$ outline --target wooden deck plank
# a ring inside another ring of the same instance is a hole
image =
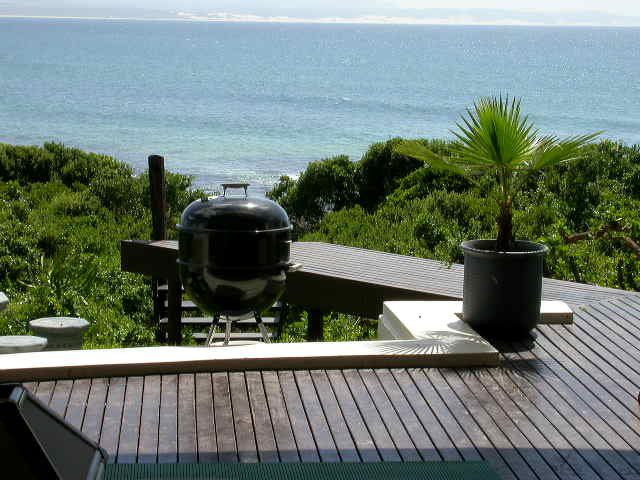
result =
[[[196,423],[196,410],[195,403],[196,399],[195,392],[195,378],[194,374],[180,374],[178,378],[178,463],[197,463],[198,457]]]
[[[525,398],[535,405],[535,410],[528,410],[528,418],[534,420],[538,426],[548,421],[560,436],[552,437],[553,430],[546,429],[548,438],[552,438],[561,445],[566,441],[570,446],[567,451],[580,459],[577,463],[581,464],[581,459],[586,462],[591,470],[597,472],[599,478],[605,479],[618,476],[600,455],[570,422],[572,418],[568,418],[555,406],[562,401],[553,395],[553,390],[549,391],[541,374],[518,368],[523,360],[516,354],[507,354],[505,357],[506,365],[513,368],[513,372],[506,368],[502,372],[517,386],[521,399]]]
[[[593,311],[586,310],[581,312],[580,318],[584,321],[578,323],[573,330],[574,334],[580,337],[583,343],[603,361],[607,363],[612,371],[627,379],[635,388],[640,388],[640,375],[638,371],[640,367],[640,350],[637,346],[618,334],[611,326],[615,324],[607,317],[605,322],[596,320],[593,315]],[[561,335],[564,331],[556,331]]]
[[[355,279],[376,284],[385,283],[450,295],[461,298],[461,291],[463,268],[460,264],[447,265],[437,261],[337,245],[315,242],[295,242],[292,246],[292,257],[295,261],[304,265],[305,271],[325,273],[335,277]],[[564,300],[573,293],[582,304],[589,300],[599,300],[626,294],[621,290],[609,289],[562,281],[545,279],[543,290],[544,298]]]
[[[535,354],[548,365],[555,367],[554,362],[558,361],[558,368],[551,368],[578,389],[578,384],[582,384],[586,390],[607,400],[604,410],[600,410],[596,413],[605,413],[609,410],[613,411],[623,422],[628,422],[630,418],[634,420],[636,426],[639,414],[632,400],[635,396],[632,391],[621,388],[620,383],[624,381],[603,367],[603,362],[589,359],[580,355],[570,356],[564,353],[562,349],[571,349],[570,344],[555,335],[553,342],[549,341],[546,335],[541,335],[537,341],[539,349],[535,349]],[[573,337],[572,343],[580,341]],[[559,388],[564,391],[561,385]]]
[[[136,463],[138,454],[138,447],[140,430],[141,410],[144,380],[143,377],[129,377],[127,380],[124,401],[117,455],[117,463]]]
[[[552,466],[559,459],[555,457],[548,461],[543,452],[539,452],[527,437],[526,432],[521,430],[519,426],[511,420],[507,413],[503,410],[503,406],[499,405],[477,377],[485,372],[476,371],[466,372],[453,372],[446,370],[444,372],[449,384],[461,395],[473,395],[477,401],[477,407],[481,408],[482,412],[487,414],[489,429],[493,430],[494,424],[508,444],[512,445],[536,476],[547,479],[556,479],[560,478]]]
[[[553,375],[545,375],[546,371],[543,366],[537,365],[540,373],[536,375],[530,375],[526,377],[531,383],[537,393],[536,401],[538,405],[547,410],[552,417],[554,424],[559,425],[566,436],[572,444],[574,448],[580,452],[591,466],[595,470],[604,478],[619,478],[618,469],[628,471],[629,467],[616,451],[612,450],[610,446],[589,423],[588,419],[582,417],[579,410],[575,409],[573,405],[579,401],[579,397],[574,395],[567,401],[549,382],[554,382]],[[527,352],[517,354],[520,359],[532,358],[531,354]],[[532,396],[536,395],[532,390],[528,394]]]
[[[44,381],[38,383],[38,386],[36,394],[36,398],[42,402],[46,405],[50,405],[49,404],[55,385],[55,381]]]
[[[106,450],[109,455],[109,463],[115,463],[118,451],[118,443],[124,403],[124,399],[127,379],[123,377],[114,377],[109,380],[105,409],[100,437],[100,445]]]
[[[536,475],[514,446],[482,408],[472,392],[465,388],[455,371],[430,369],[426,371],[428,377],[438,391],[443,392],[443,396],[446,400],[448,407],[459,415],[462,411],[467,412],[467,420],[460,422],[462,427],[473,440],[475,436],[488,447],[486,451],[495,451],[498,455],[488,460],[491,462],[499,457],[506,463],[512,475],[520,479],[535,479]]]
[[[387,392],[391,396],[390,391],[395,388],[390,384],[391,380],[385,377],[390,373],[396,383],[398,389],[407,400],[417,419],[415,423],[420,423],[427,433],[441,459],[445,461],[460,461],[462,458],[456,447],[444,429],[442,423],[434,413],[429,404],[421,394],[410,377],[407,371],[403,369],[395,369],[391,371],[385,370],[378,371]],[[422,456],[426,456],[424,452]]]
[[[616,345],[612,353],[619,349],[626,353],[629,357],[632,367],[637,369],[640,364],[640,338],[629,331],[630,322],[625,322],[620,318],[619,314],[612,310],[612,305],[606,303],[588,305],[581,308],[581,318],[586,319],[590,326],[589,331],[599,336],[603,336]],[[582,328],[582,323],[578,323],[578,327]]]
[[[91,379],[90,391],[88,397],[87,404],[82,424],[82,432],[88,436],[93,442],[99,442],[107,398],[108,386],[108,380],[103,378]]]
[[[454,283],[461,274],[461,265],[455,264],[451,266],[438,261],[427,259],[320,242],[293,242],[291,250],[292,261],[304,264],[303,272],[323,272],[323,268],[332,268],[336,274],[345,275],[362,269],[374,275],[381,272],[380,266],[390,268],[395,277],[410,277],[418,272],[415,281],[421,285],[446,281]],[[144,270],[144,274],[167,273],[163,268],[175,264],[178,246],[177,241],[146,241],[135,240],[122,242],[123,268]],[[549,280],[545,286],[552,292],[578,292],[591,298],[602,299],[631,295],[620,290],[558,280]],[[150,272],[151,266],[157,266],[159,271]],[[454,270],[455,275],[446,274],[446,270]],[[329,264],[326,259],[337,259]],[[135,261],[143,257],[145,261]],[[440,276],[432,274],[440,271]],[[424,273],[421,278],[419,272]]]
[[[319,308],[363,315],[376,319],[382,300],[397,299],[462,299],[463,265],[449,265],[433,260],[317,242],[293,242],[291,250],[291,261],[304,265],[302,269],[288,275],[287,298],[293,303],[312,308]],[[122,269],[161,277],[176,274],[177,241],[152,242],[136,241],[123,241],[121,245]],[[544,278],[542,294],[544,299],[564,301],[572,305],[578,305],[635,295],[625,291]]]
[[[380,461],[384,448],[391,444],[397,457],[402,459],[397,448],[404,448],[429,459],[484,457],[504,478],[569,479],[631,479],[639,476],[637,446],[629,444],[631,427],[626,425],[627,436],[621,434],[624,423],[609,426],[598,416],[585,387],[566,371],[565,365],[537,346],[534,352],[504,353],[504,367],[499,369],[420,369],[272,372],[239,372],[172,376],[156,377],[111,379],[108,393],[103,389],[107,404],[101,441],[106,445],[110,430],[120,435],[116,453],[118,462],[132,461],[128,431],[135,432],[127,420],[135,417],[138,403],[140,436],[137,462],[146,461],[143,454],[145,414],[152,431],[159,428],[163,413],[173,406],[168,425],[177,424],[170,436],[177,439],[172,452],[177,461],[204,461],[195,453],[207,451],[201,447],[221,439],[213,433],[202,438],[198,435],[201,418],[215,431],[218,417],[233,414],[227,425],[232,433],[231,440],[238,443],[238,431],[244,428],[254,436],[248,442],[250,455],[262,461],[299,461],[291,420],[297,423],[298,434],[313,442],[316,461],[321,459],[317,444],[320,435],[331,436],[339,460],[366,459]],[[71,413],[71,405],[87,397],[87,409],[82,428],[91,424],[90,398],[100,399],[100,379],[76,383],[85,387],[70,390],[67,413]],[[188,406],[193,427],[186,430],[191,439],[191,456],[179,457],[181,409]],[[60,387],[51,393],[57,402],[64,403],[66,385],[59,381]],[[244,426],[239,426],[237,420],[248,416],[251,420]],[[238,452],[234,449],[231,461],[238,461]],[[324,432],[319,435],[318,423],[324,424]],[[213,375],[218,377],[216,388],[212,384]],[[386,437],[376,432],[376,428],[386,432]]]
[[[339,371],[333,370],[331,371],[316,371],[312,372],[312,377],[316,386],[325,409],[326,410],[334,406],[335,410],[343,417],[352,439],[358,451],[360,457],[363,462],[377,462],[381,460],[375,444],[353,398],[350,393],[343,376]]]
[[[442,418],[450,417],[448,428],[455,432],[461,440],[458,444],[466,446],[462,450],[463,458],[469,445],[480,454],[481,459],[490,462],[503,479],[512,479],[516,477],[508,464],[498,452],[483,430],[478,426],[473,417],[456,395],[437,372],[430,369],[425,369],[411,372],[412,377],[418,387],[429,401],[434,401],[437,397],[438,415]]]
[[[228,375],[226,372],[214,372],[212,376],[213,393],[215,416],[215,427],[217,443],[218,457],[220,462],[227,463],[238,463],[238,453],[236,443],[236,437],[232,412],[231,396]]]
[[[296,442],[287,411],[283,395],[277,373],[273,371],[265,371],[261,373],[266,399],[271,418],[272,425],[279,456],[282,463],[296,463],[300,461]]]
[[[416,415],[414,409],[410,404],[416,402],[416,398],[407,399],[400,388],[389,370],[378,370],[371,373],[377,376],[377,381],[383,389],[388,399],[389,404],[393,406],[399,420],[408,434],[422,460],[429,461],[436,461],[443,460],[441,456],[423,425]],[[366,372],[362,372],[363,378]]]
[[[76,428],[80,430],[82,426],[84,415],[87,405],[87,401],[91,385],[91,379],[80,379],[74,381],[71,391],[67,408],[64,417],[67,422]]]
[[[278,377],[284,400],[286,410],[288,414],[300,458],[302,462],[321,462],[320,455],[311,430],[292,372],[288,371],[278,372]]]
[[[160,377],[64,380],[27,385],[36,395],[108,449],[112,461],[131,461],[136,427],[131,424],[139,410],[139,435],[136,462],[158,461],[158,453],[176,461],[365,461],[426,459],[465,460],[486,459],[506,479],[640,479],[640,411],[637,397],[640,390],[640,296],[636,293],[544,279],[543,297],[564,300],[574,306],[576,324],[569,326],[540,326],[534,349],[504,353],[501,368],[442,370],[433,369],[273,371],[182,373]],[[328,304],[373,310],[385,295],[409,298],[413,295],[460,298],[463,268],[454,264],[450,269],[437,262],[330,245],[293,243],[292,260],[305,264],[302,270],[290,275],[293,291],[302,298],[340,293],[345,303]],[[165,269],[175,269],[175,250],[164,253]]]
[[[255,432],[256,444],[260,462],[271,463],[277,463],[279,459],[278,451],[271,419],[271,413],[268,406],[262,379],[260,372],[253,371],[245,373],[251,413]]]
[[[572,448],[556,427],[529,400],[524,392],[517,387],[505,370],[486,369],[475,373],[478,380],[491,395],[495,401],[518,427],[532,444],[545,458],[551,467],[560,478],[568,479],[594,480],[601,477],[586,463],[582,457],[572,452]]]
[[[196,373],[195,378],[196,412],[197,452],[198,454],[198,461],[204,463],[216,462],[218,459],[215,428],[215,417],[213,397],[212,382],[210,373]]]
[[[161,380],[160,407],[158,437],[158,463],[175,463],[178,459],[178,375],[162,375]]]
[[[322,462],[339,462],[341,458],[330,428],[329,423],[322,408],[309,373],[309,371],[294,371],[294,376],[300,395],[301,401],[311,428],[320,456]],[[359,460],[354,446],[351,442],[344,454],[353,461]]]
[[[384,461],[402,461],[403,456],[395,444],[391,435],[387,429],[374,403],[357,371],[355,370],[345,370],[341,372],[344,377],[345,382],[354,399],[359,411],[363,418],[376,445],[380,455]],[[332,383],[339,384],[332,379]]]
[[[156,463],[158,458],[158,440],[160,419],[161,377],[157,375],[144,377],[143,394],[142,398],[141,417],[140,431],[138,449],[138,463]]]
[[[22,385],[24,388],[28,390],[31,394],[35,395],[37,390],[38,382],[34,382],[23,382]]]
[[[340,457],[342,462],[358,462],[362,460],[361,456],[344,417],[325,371],[320,370],[308,372],[320,402],[323,413],[328,423]]]
[[[58,380],[55,385],[49,405],[49,407],[59,415],[64,418],[67,408],[73,384],[73,380]]]
[[[636,420],[626,423],[615,415],[608,405],[601,403],[600,399],[588,390],[585,385],[576,381],[570,371],[564,370],[555,370],[544,377],[555,393],[564,400],[568,406],[572,421],[578,430],[582,428],[586,437],[597,450],[615,449],[606,454],[607,460],[615,468],[620,467],[620,472],[626,472],[629,467],[640,473],[640,456],[637,451],[637,435],[630,428]],[[543,358],[545,365],[539,367],[543,372],[550,360],[542,351],[538,356]],[[529,352],[521,352],[520,357],[529,358],[533,355]],[[620,457],[624,457],[624,461],[620,462]]]
[[[424,401],[429,407],[447,435],[463,460],[472,461],[477,461],[485,458],[480,453],[479,448],[471,441],[469,437],[460,426],[458,420],[447,407],[447,405],[435,389],[424,373],[422,369],[410,369],[407,374]],[[396,379],[402,379],[405,375],[395,374]],[[405,389],[410,388],[410,386],[405,385]],[[409,379],[406,379],[407,384]]]
[[[624,333],[624,336],[635,343],[640,341],[640,314],[637,313],[625,303],[617,299],[606,302],[601,302],[590,304],[581,308],[590,308],[599,314],[616,323]]]
[[[229,372],[229,382],[234,425],[235,430],[239,461],[242,463],[256,463],[259,461],[253,424],[244,372]]]
[[[640,375],[637,371],[640,367],[640,361],[628,352],[635,350],[635,347],[625,342],[616,341],[616,334],[607,327],[601,325],[596,334],[592,333],[598,325],[587,324],[591,317],[588,312],[581,312],[580,321],[571,331],[586,347],[585,351],[590,353],[590,358],[595,359],[607,370],[612,372],[614,376],[624,378],[628,383],[632,392],[640,388]],[[557,335],[551,338],[555,338],[565,336],[566,330],[557,330],[552,327]]]
[[[636,293],[632,295],[627,295],[623,297],[616,297],[616,300],[619,300],[624,302],[631,306],[636,312],[640,312],[640,294]]]
[[[406,429],[402,421],[381,385],[379,380],[372,370],[359,370],[358,373],[363,383],[386,427],[399,453],[404,461],[422,461],[421,456]]]

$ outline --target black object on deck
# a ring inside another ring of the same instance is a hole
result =
[[[0,388],[0,457],[3,474],[9,475],[2,478],[38,479],[103,479],[105,465],[107,461],[107,453],[97,445],[63,420],[54,412],[34,397],[24,388],[17,384],[2,384]]]

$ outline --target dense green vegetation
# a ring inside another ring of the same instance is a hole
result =
[[[130,167],[109,157],[93,154],[51,143],[41,147],[25,147],[0,144],[0,289],[11,298],[10,308],[0,316],[0,334],[27,333],[30,319],[53,315],[85,317],[92,324],[85,338],[88,347],[108,347],[150,344],[154,339],[153,330],[147,323],[151,312],[150,284],[141,277],[122,272],[120,268],[119,240],[129,238],[150,238],[150,226],[148,181],[146,175],[134,176]],[[168,196],[171,216],[178,215],[195,194],[189,191],[190,180],[182,175],[168,174]]]
[[[149,280],[120,271],[119,241],[126,238],[149,238],[150,230],[148,176],[136,176],[130,167],[114,159],[51,143],[40,147],[0,146],[0,287],[11,299],[10,309],[0,315],[0,334],[27,333],[27,320],[50,315],[84,316],[92,323],[85,340],[88,347],[147,345],[154,341],[153,328],[147,324],[152,311]],[[438,172],[411,158],[395,153],[400,138],[373,145],[359,162],[340,156],[311,163],[297,180],[283,177],[270,194],[286,208],[294,223],[296,236],[304,240],[319,240],[455,262],[463,260],[457,244],[465,238],[495,237],[495,218],[498,211],[496,183],[491,177],[476,185],[455,174]],[[514,200],[515,237],[544,241],[552,248],[546,263],[546,274],[552,277],[634,290],[640,290],[640,264],[634,241],[640,238],[640,147],[605,141],[585,148],[585,159],[531,174]],[[329,341],[375,336],[375,323],[344,315],[331,314],[327,319],[324,336]],[[200,193],[191,191],[190,178],[168,172],[169,225],[175,225],[179,212]],[[283,340],[299,340],[305,336],[305,313],[294,311],[292,323],[285,329]],[[428,148],[443,155],[450,150],[449,142],[420,140]]]
[[[479,184],[471,184],[466,178],[453,173],[444,173],[395,152],[400,139],[394,139],[372,146],[359,162],[348,163],[345,157],[336,157],[312,163],[297,181],[284,176],[269,195],[284,206],[295,223],[297,236],[302,240],[323,241],[441,260],[445,262],[462,262],[462,253],[458,246],[462,240],[474,238],[495,238],[500,195],[495,177],[485,177]],[[577,161],[556,165],[547,170],[530,172],[513,198],[515,237],[542,241],[551,247],[545,266],[545,276],[632,290],[640,290],[640,260],[636,242],[640,239],[640,146],[629,146],[606,140],[583,148],[584,157]],[[452,147],[447,142],[419,140],[426,148],[445,155]],[[362,172],[384,172],[384,181]]]

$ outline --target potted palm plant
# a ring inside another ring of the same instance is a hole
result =
[[[582,148],[601,132],[561,140],[554,136],[541,136],[527,117],[522,115],[519,99],[488,97],[480,99],[457,123],[458,131],[452,131],[456,138],[449,156],[439,156],[417,141],[405,141],[395,149],[398,153],[425,161],[431,168],[458,173],[475,183],[480,175],[493,175],[497,184],[497,238],[464,241],[461,245],[464,255],[463,318],[479,332],[495,336],[515,338],[526,336],[539,320],[542,282],[543,260],[548,248],[544,245],[530,241],[515,239],[513,231],[513,199],[528,173],[578,158],[582,155]]]

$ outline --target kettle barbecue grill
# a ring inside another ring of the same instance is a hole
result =
[[[179,233],[179,252],[178,261],[180,277],[186,291],[200,308],[214,317],[207,338],[207,345],[211,345],[214,331],[223,315],[226,320],[225,345],[229,344],[232,322],[253,315],[265,342],[269,341],[268,332],[261,319],[261,312],[278,300],[285,290],[286,273],[296,268],[290,261],[291,232],[292,226],[284,209],[276,203],[266,198],[249,197],[247,191],[249,183],[227,183],[222,185],[223,195],[194,201],[185,209],[177,226]],[[244,189],[244,195],[227,196],[227,189]]]

